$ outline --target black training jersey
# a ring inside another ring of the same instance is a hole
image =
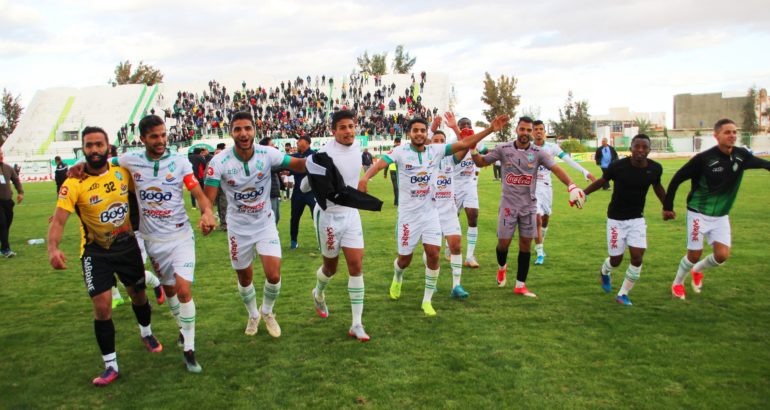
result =
[[[728,214],[735,200],[742,178],[745,169],[751,169],[762,168],[770,170],[770,162],[756,157],[744,148],[734,147],[730,155],[723,153],[717,146],[696,155],[675,174],[669,185],[664,203],[664,210],[672,210],[677,187],[683,182],[690,179],[692,186],[687,198],[687,209],[696,212],[710,216],[723,216]]]
[[[604,170],[603,175],[604,180],[614,180],[615,184],[607,214],[608,218],[618,220],[629,220],[643,217],[643,213],[646,197],[650,186],[660,184],[662,172],[662,166],[658,163],[648,159],[647,167],[641,168],[632,166],[630,156],[614,162]]]

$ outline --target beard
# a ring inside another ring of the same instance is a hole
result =
[[[100,169],[106,165],[108,160],[107,155],[107,151],[103,154],[92,154],[86,157],[86,161],[89,167],[93,169]]]

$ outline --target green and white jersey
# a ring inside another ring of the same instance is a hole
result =
[[[135,151],[111,158],[112,163],[127,169],[131,173],[134,183],[136,196],[138,201],[140,222],[139,230],[143,235],[149,238],[165,237],[178,234],[183,231],[192,231],[188,216],[185,209],[183,191],[186,184],[189,190],[196,185],[191,164],[185,156],[177,154],[173,154],[168,151],[158,160],[150,159],[144,151]]]
[[[676,191],[679,185],[688,179],[692,181],[691,189],[687,198],[687,209],[707,216],[723,216],[728,214],[736,198],[743,174],[745,169],[763,168],[770,170],[770,162],[756,157],[750,152],[744,148],[734,147],[730,155],[724,153],[716,146],[696,155],[675,174],[668,187],[663,209],[672,211]]]
[[[397,147],[391,152],[382,157],[389,164],[397,164],[398,174],[399,204],[398,210],[399,214],[407,212],[421,214],[427,206],[432,208],[431,179],[439,166],[442,158],[451,155],[451,146],[447,144],[431,144],[425,146],[425,151],[419,152],[414,149],[411,144],[406,144]]]
[[[436,203],[437,208],[442,208],[444,203],[449,203],[454,205],[454,189],[453,182],[455,175],[455,156],[450,154],[442,159],[441,160],[432,179],[433,198]]]
[[[230,232],[246,235],[254,231],[256,226],[273,222],[272,210],[270,201],[271,179],[271,171],[276,168],[282,168],[287,167],[290,161],[290,157],[273,147],[255,145],[252,157],[247,160],[240,158],[233,147],[225,150],[213,157],[209,163],[206,173],[205,185],[210,186],[220,187],[227,200],[227,225]]]

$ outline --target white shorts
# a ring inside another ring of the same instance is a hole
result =
[[[553,191],[551,186],[539,183],[538,183],[536,187],[537,215],[551,215],[552,211],[553,197]]]
[[[608,218],[606,227],[608,252],[610,256],[616,256],[623,255],[627,246],[637,248],[647,249],[646,232],[646,220],[643,218],[638,218],[626,220],[616,220]]]
[[[464,185],[468,188],[461,188],[459,185],[455,187],[455,204],[457,209],[459,210],[464,208],[479,209],[479,201],[478,197],[477,186],[475,182],[471,184]]]
[[[248,235],[237,234],[232,232],[228,229],[229,252],[232,267],[237,270],[248,268],[252,263],[255,257],[255,248],[258,255],[280,257],[282,256],[279,236],[273,219],[271,218],[272,223],[268,223],[260,229]]]
[[[438,202],[435,202],[440,224],[441,232],[443,236],[462,235],[457,209],[453,201],[442,201]]]
[[[313,220],[320,249],[323,256],[329,258],[334,258],[338,256],[341,247],[357,249],[364,249],[364,244],[363,233],[360,216],[358,210],[350,208],[342,212],[334,212],[332,213],[324,212],[317,204],[314,210],[315,216]]]
[[[441,241],[442,237],[439,217],[435,207],[431,206],[429,211],[417,217],[411,215],[407,216],[398,215],[397,232],[396,236],[398,252],[399,255],[411,255],[421,239],[423,245],[430,245],[441,246]]]
[[[153,268],[161,283],[161,284],[170,286],[176,284],[175,273],[188,282],[193,282],[196,258],[194,236],[190,232],[189,234],[174,240],[168,241],[158,241],[145,238],[145,245]]]
[[[687,215],[687,230],[688,234],[687,241],[687,250],[702,250],[704,235],[708,236],[708,244],[712,246],[714,242],[718,242],[727,246],[731,246],[731,229],[728,216],[709,216],[688,210]]]

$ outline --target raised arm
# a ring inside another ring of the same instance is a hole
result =
[[[571,167],[576,170],[582,173],[585,178],[593,182],[597,179],[587,170],[575,161],[571,157],[568,153],[562,152],[557,156],[561,159]]]
[[[509,121],[509,117],[506,115],[501,115],[494,119],[489,127],[478,133],[467,137],[450,145],[450,152],[455,153],[462,150],[466,150],[476,146],[476,144],[491,133],[500,131]]]

